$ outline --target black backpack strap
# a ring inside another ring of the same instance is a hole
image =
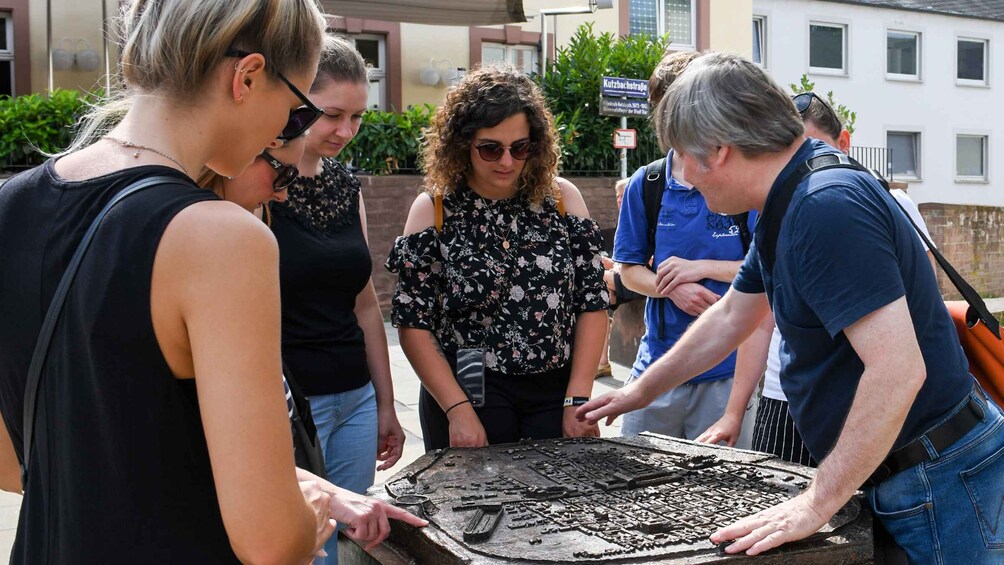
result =
[[[665,172],[666,158],[662,158],[650,163],[646,166],[642,187],[642,196],[647,225],[647,252],[651,254],[654,260],[656,236],[659,215],[661,208],[663,193],[665,189],[665,180],[663,176]],[[648,299],[656,302],[656,319],[657,333],[660,339],[664,338],[663,311],[665,307],[665,299],[652,297]],[[654,271],[658,266],[653,264],[650,268]]]
[[[125,198],[142,190],[153,186],[180,182],[176,177],[164,176],[153,176],[134,182],[115,195],[99,212],[82,238],[59,283],[46,313],[29,366],[25,388],[23,423],[23,462],[21,466],[22,488],[26,487],[28,466],[33,442],[33,429],[37,404],[38,391],[43,367],[54,330],[69,290],[85,254],[99,225],[111,209]]]
[[[733,222],[738,228],[743,250],[744,257],[749,251],[752,241],[752,235],[749,229],[748,223],[749,219],[749,212],[745,212],[740,214],[730,216]]]
[[[647,224],[647,242],[648,248],[654,255],[655,245],[655,238],[658,222],[658,218],[661,207],[663,193],[665,189],[665,181],[663,177],[666,164],[666,158],[662,158],[647,164],[642,187],[642,194]]]

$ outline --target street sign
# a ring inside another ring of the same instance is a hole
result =
[[[649,113],[649,105],[647,100],[633,99],[611,98],[603,96],[600,100],[600,106],[599,111],[600,115],[608,116],[631,117],[647,117]]]
[[[601,84],[601,96],[622,97],[637,98],[648,99],[648,84],[647,80],[643,80],[620,77],[609,77],[603,76]]]
[[[613,146],[617,149],[635,149],[637,144],[637,139],[636,130],[632,129],[616,129],[613,135]]]

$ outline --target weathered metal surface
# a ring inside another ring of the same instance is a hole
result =
[[[449,449],[428,453],[371,493],[429,519],[430,527],[419,530],[394,522],[389,543],[399,558],[424,564],[567,563],[704,563],[739,560],[755,563],[869,563],[872,559],[871,517],[856,496],[820,532],[803,541],[786,545],[758,557],[727,556],[707,538],[720,527],[795,496],[811,479],[814,471],[765,455],[644,434],[633,438],[544,440],[474,449]]]

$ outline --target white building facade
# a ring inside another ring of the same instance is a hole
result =
[[[878,2],[845,2],[825,0],[753,0],[754,56],[780,84],[796,83],[806,73],[820,95],[832,90],[835,99],[857,114],[852,146],[889,147],[894,180],[909,182],[909,193],[915,201],[1004,207],[1004,22],[992,15],[969,17],[877,6]],[[924,3],[937,10],[938,1]]]

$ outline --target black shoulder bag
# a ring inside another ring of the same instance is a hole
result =
[[[21,466],[21,475],[22,489],[26,488],[28,468],[33,442],[33,431],[41,374],[54,330],[69,290],[85,254],[100,224],[112,207],[131,195],[153,186],[178,182],[177,178],[166,176],[154,176],[134,182],[115,195],[100,211],[84,235],[61,278],[45,316],[30,363],[26,380],[25,391],[23,423],[23,458]]]
[[[291,419],[291,424],[293,439],[295,465],[324,479],[328,477],[322,448],[319,441],[309,402],[283,362],[283,372],[293,403],[293,413]]]

